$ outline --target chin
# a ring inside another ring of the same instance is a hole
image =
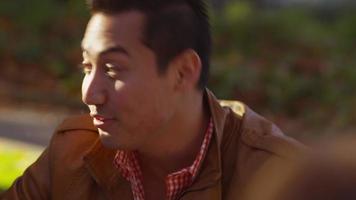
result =
[[[115,137],[114,137],[108,133],[99,129],[99,133],[100,139],[104,147],[111,149],[122,150],[133,150],[128,145],[122,144],[115,139]]]
[[[102,143],[104,147],[111,149],[118,149],[117,145],[112,141],[111,142],[110,138],[106,138],[100,137]]]
[[[99,129],[99,136],[102,143],[104,147],[112,149],[117,149],[117,145],[116,145],[114,140],[112,136],[108,133],[104,131]]]

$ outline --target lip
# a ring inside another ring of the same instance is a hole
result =
[[[93,123],[95,127],[102,129],[105,129],[113,120],[114,122],[114,118],[108,117],[103,116],[98,114],[90,114],[90,115],[93,119]]]

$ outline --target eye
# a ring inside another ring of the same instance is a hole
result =
[[[111,63],[106,63],[105,65],[106,73],[108,76],[114,79],[115,77],[116,79],[118,75],[120,70],[119,66]]]
[[[82,72],[86,75],[90,74],[92,70],[92,68],[91,64],[86,62],[82,62],[81,67],[82,68]]]

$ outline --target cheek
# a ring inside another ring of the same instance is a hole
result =
[[[155,97],[147,91],[142,91],[133,89],[129,87],[123,89],[115,94],[115,102],[112,103],[115,107],[117,115],[123,115],[120,117],[124,117],[126,122],[131,124],[133,126],[146,124],[148,121],[155,120],[157,114],[156,110],[159,105],[157,107],[157,102],[155,102]]]
[[[121,81],[115,81],[114,86],[113,88],[108,88],[108,90],[107,90],[109,94],[107,95],[115,97],[113,99],[114,106],[116,104],[118,105],[127,104],[128,101],[129,103],[130,97],[133,94],[130,94],[132,89],[131,89],[129,84],[126,84]]]
[[[131,124],[132,126],[136,125],[140,125],[152,123],[152,125],[156,124],[162,121],[166,121],[172,114],[172,108],[171,99],[165,88],[153,81],[145,82],[140,81],[130,83],[132,84],[126,84],[122,82],[117,81],[115,84],[114,96],[112,106],[115,110],[117,115],[121,116],[126,122]]]
[[[112,93],[108,95],[114,98],[110,98],[111,104],[110,109],[111,107],[118,117],[127,122],[132,121],[133,118],[137,118],[139,114],[139,109],[141,106],[137,103],[141,98],[136,91],[134,87],[133,87],[129,84],[125,84],[119,81],[116,81],[115,84],[114,89],[107,92]]]
[[[152,121],[152,123],[162,123],[166,121],[172,116],[173,112],[173,106],[172,106],[170,97],[161,92],[156,90],[153,94],[146,94],[146,98],[142,99],[141,106],[145,108],[144,112],[145,110],[148,120],[148,121]]]
[[[126,87],[127,89],[127,85],[123,83],[125,82],[123,82],[118,80],[116,80],[114,84],[114,89],[116,93],[120,93],[120,91],[125,90]]]

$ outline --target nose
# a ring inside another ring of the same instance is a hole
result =
[[[85,76],[82,83],[82,100],[85,104],[90,105],[100,105],[104,104],[107,98],[107,93],[105,89],[105,82],[101,76],[100,78],[100,74],[98,74],[96,70],[94,70],[89,74],[85,75]]]

